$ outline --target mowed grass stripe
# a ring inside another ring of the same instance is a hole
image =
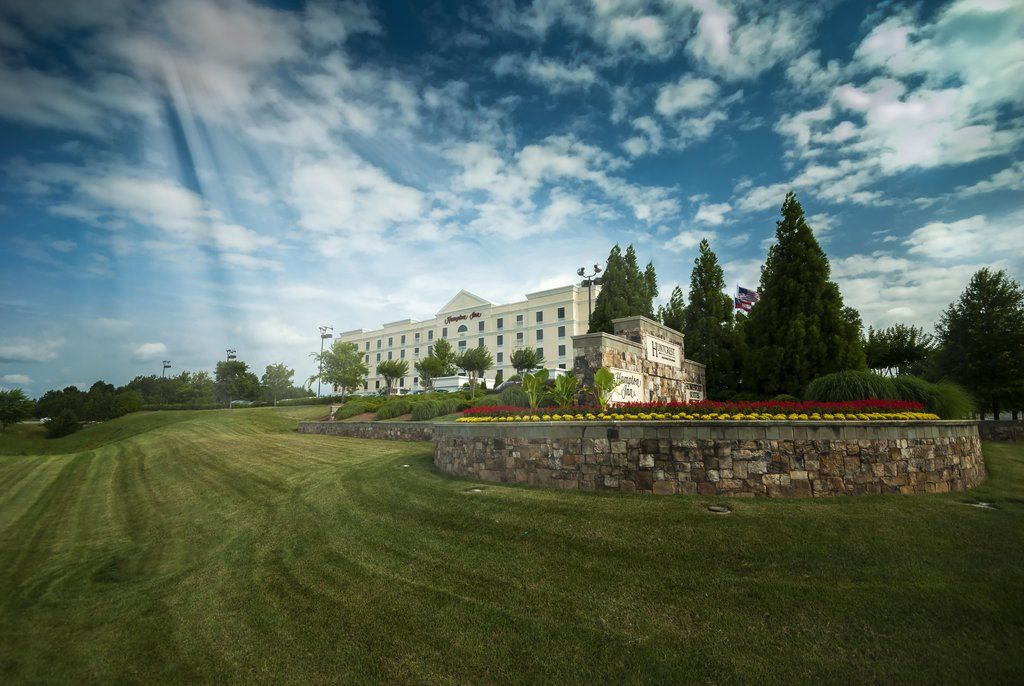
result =
[[[724,518],[705,511],[717,499],[608,496],[476,483],[444,477],[431,468],[431,446],[295,434],[296,419],[318,415],[318,408],[139,414],[85,429],[91,436],[46,442],[23,430],[0,454],[37,444],[51,455],[0,456],[0,528],[0,676],[7,682],[111,682],[420,683],[623,682],[1020,682],[1024,584],[1024,456],[1019,446],[986,445],[992,480],[969,496],[997,502],[999,510],[980,510],[955,502],[964,496],[841,498],[817,501],[728,501],[734,512]]]

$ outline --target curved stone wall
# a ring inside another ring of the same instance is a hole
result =
[[[434,425],[435,464],[442,472],[497,482],[530,484],[570,489],[668,494],[704,494],[801,497],[837,495],[963,491],[982,482],[986,477],[977,425],[975,421],[768,422],[746,421],[712,422],[567,422],[443,424]]]

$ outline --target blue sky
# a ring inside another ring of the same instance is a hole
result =
[[[706,235],[724,263],[728,284],[755,285],[785,190],[795,189],[832,262],[833,276],[867,324],[916,323],[929,327],[982,264],[1006,268],[1018,280],[1024,272],[1024,4],[1010,0],[935,2],[783,2],[708,0],[437,3],[298,2],[276,5],[238,0],[94,0],[4,0],[0,15],[0,383],[37,395],[49,388],[158,372],[165,357],[179,369],[210,369],[229,347],[256,368],[283,360],[307,376],[320,323],[345,331],[406,317],[428,318],[461,287],[500,303],[571,281],[578,266],[602,260],[614,242],[635,244],[643,260],[655,260],[664,300],[676,283],[687,284],[697,244]]]

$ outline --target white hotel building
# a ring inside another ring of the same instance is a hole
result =
[[[338,340],[355,343],[364,354],[369,376],[364,388],[370,392],[387,387],[384,378],[377,374],[377,363],[391,359],[403,359],[409,362],[409,374],[396,385],[409,391],[421,388],[414,364],[430,353],[437,338],[448,338],[456,352],[483,345],[495,356],[495,366],[484,376],[491,381],[499,368],[507,379],[514,373],[510,360],[512,352],[518,348],[531,347],[542,353],[547,368],[573,369],[572,336],[586,333],[588,328],[588,289],[575,284],[527,294],[524,301],[503,305],[496,305],[464,290],[455,295],[430,321],[405,319],[388,323],[375,330],[359,329],[339,333]],[[596,299],[601,287],[595,285],[589,297]]]

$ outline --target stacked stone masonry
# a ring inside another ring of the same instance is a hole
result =
[[[409,441],[430,441],[433,437],[433,425],[420,422],[303,422],[299,424],[298,432],[309,434],[338,435],[351,437],[384,440]]]
[[[979,433],[983,440],[990,441],[1015,442],[1020,441],[1024,441],[1024,422],[1017,420],[1003,420],[997,421],[987,420],[979,422]]]
[[[897,422],[697,422],[660,422],[630,422],[437,425],[434,432],[436,466],[445,473],[495,482],[520,483],[568,489],[636,493],[799,497],[893,493],[924,493],[962,491],[981,483],[986,477],[976,421]]]

